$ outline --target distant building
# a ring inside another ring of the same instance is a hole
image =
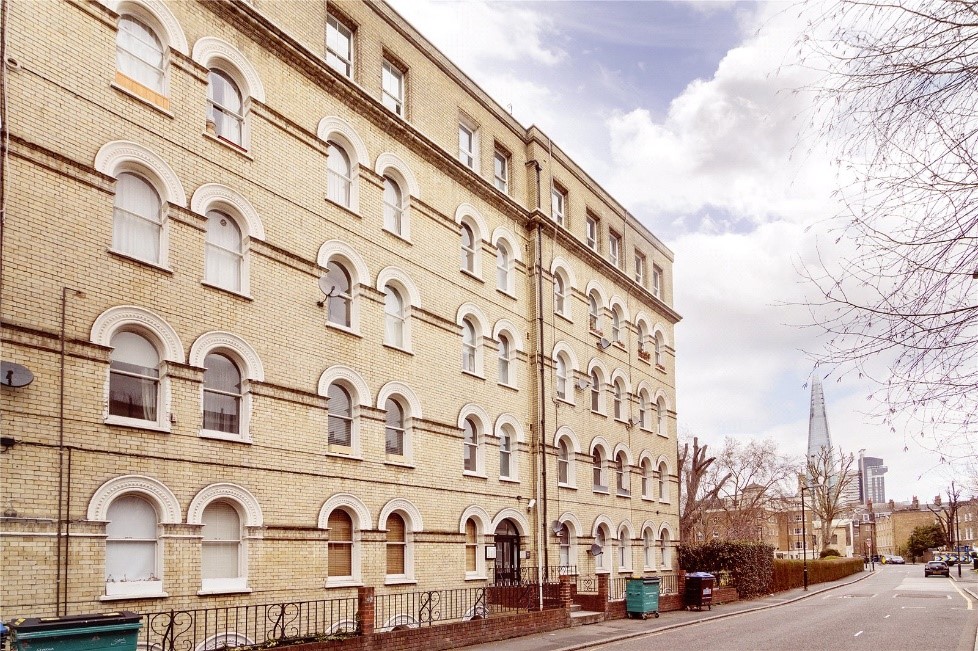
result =
[[[858,483],[859,495],[859,502],[864,505],[871,501],[877,504],[886,503],[885,490],[885,480],[884,476],[888,469],[883,463],[882,458],[864,456],[864,450],[860,450],[859,465],[859,479]]]

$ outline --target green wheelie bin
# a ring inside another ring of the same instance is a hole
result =
[[[90,614],[59,617],[36,617],[16,619],[8,623],[10,630],[10,642],[12,651],[136,651],[139,631],[141,627],[141,616],[135,613],[123,611],[103,614]]]
[[[628,617],[640,617],[645,620],[651,613],[658,619],[659,611],[660,577],[655,577],[628,579],[626,586],[626,609]]]

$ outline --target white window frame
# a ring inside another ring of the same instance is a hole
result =
[[[247,230],[235,216],[226,211],[215,208],[211,208],[206,215],[209,224],[212,217],[226,219],[233,223],[239,234],[239,245],[237,251],[211,241],[209,228],[205,235],[205,272],[204,283],[220,289],[239,294],[246,294],[246,288],[248,284],[248,245]],[[227,279],[210,275],[212,266],[207,263],[211,255],[221,256],[234,261],[236,265],[237,283],[227,282]]]
[[[608,494],[609,490],[607,473],[609,468],[607,468],[608,462],[607,455],[601,446],[596,446],[591,454],[592,485],[592,489],[594,493]]]
[[[514,343],[511,336],[504,332],[499,334],[498,341],[498,354],[497,358],[498,370],[498,383],[507,386],[515,386],[514,377]]]
[[[646,257],[636,249],[635,254],[635,265],[634,278],[637,284],[644,287],[646,279],[645,277],[646,273]]]
[[[669,482],[668,467],[665,461],[661,461],[658,465],[657,471],[658,477],[658,501],[662,503],[671,503]]]
[[[628,497],[631,495],[630,477],[630,470],[627,455],[623,452],[618,452],[615,458],[616,492],[617,496]]]
[[[106,506],[107,511],[112,508],[112,503],[119,499],[134,498],[141,500],[152,508],[155,518],[154,524],[155,536],[152,540],[153,546],[153,570],[150,578],[135,580],[115,580],[109,581],[108,568],[108,562],[105,568],[105,598],[116,598],[160,596],[166,596],[163,592],[163,547],[160,543],[160,535],[161,519],[158,505],[151,497],[140,492],[129,492],[115,496]],[[135,539],[131,537],[115,538],[109,538],[107,531],[106,546],[106,559],[109,555],[109,545],[138,542],[149,543],[151,539]],[[112,552],[124,556],[121,552]]]
[[[247,544],[244,523],[246,519],[241,512],[240,505],[231,500],[212,500],[201,512],[202,520],[208,508],[220,503],[225,504],[234,510],[238,520],[238,537],[236,541],[236,551],[238,568],[237,577],[201,578],[201,589],[199,594],[205,594],[239,592],[248,591]],[[216,541],[209,541],[204,537],[204,531],[202,526],[201,539],[201,571],[203,575],[204,563],[204,547],[209,544],[214,545]]]
[[[382,101],[383,105],[402,118],[404,117],[405,75],[403,71],[396,65],[385,59],[382,63]],[[391,92],[392,87],[397,92]]]
[[[485,477],[485,463],[484,459],[485,435],[483,424],[480,419],[470,413],[462,419],[461,428],[463,451],[462,459],[463,463],[463,475],[481,477]],[[472,423],[472,430],[474,439],[470,441],[466,437],[464,426],[465,422]],[[465,464],[467,458],[472,458],[474,467],[466,469]]]
[[[494,184],[496,188],[505,194],[509,194],[510,158],[509,154],[498,147],[494,151],[494,163],[493,167],[494,177]]]
[[[479,171],[479,127],[471,120],[464,117],[460,117],[459,122],[459,137],[458,160],[465,166],[478,173]]]
[[[643,458],[640,462],[641,478],[641,498],[644,500],[654,500],[654,472],[651,459],[647,458]]]
[[[662,268],[657,265],[653,264],[652,279],[652,294],[657,298],[662,298],[662,281],[663,273]]]
[[[567,200],[567,192],[554,184],[551,191],[551,217],[558,225],[565,226],[565,219]]]
[[[334,15],[328,14],[326,24],[326,54],[325,58],[328,66],[347,78],[352,79],[354,75],[354,36],[355,30]],[[346,39],[348,43],[347,51],[344,53],[337,50],[331,43],[331,33]]]
[[[621,269],[622,257],[622,236],[612,230],[609,235],[609,261],[617,268]]]
[[[587,247],[596,252],[599,250],[599,236],[598,232],[599,226],[597,217],[587,213],[586,218],[586,227],[585,240]]]

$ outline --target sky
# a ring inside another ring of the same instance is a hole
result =
[[[537,125],[674,252],[674,306],[684,319],[676,326],[677,402],[679,436],[696,436],[716,450],[726,436],[776,440],[781,451],[801,458],[806,448],[813,362],[805,352],[818,348],[819,338],[806,309],[798,306],[810,291],[798,270],[824,256],[837,256],[842,248],[827,231],[828,218],[841,212],[833,193],[841,179],[828,144],[813,127],[812,95],[803,90],[816,75],[797,54],[806,23],[797,6],[784,2],[521,1],[485,0],[387,0],[405,18],[525,126]],[[929,501],[944,491],[955,473],[938,455],[873,420],[867,397],[874,388],[854,376],[823,380],[832,442],[847,452],[883,458],[887,466],[886,489],[888,499]]]

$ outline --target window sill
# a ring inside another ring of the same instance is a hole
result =
[[[167,274],[172,276],[174,274],[174,270],[159,263],[135,257],[125,252],[114,249],[110,247],[107,251],[110,255],[121,258],[127,261],[133,262]]]
[[[202,286],[222,292],[250,302],[254,301],[254,299],[251,295],[231,289],[203,280],[201,283]]]
[[[462,268],[460,270],[461,274],[468,276],[473,279],[481,283],[485,283],[481,276],[477,275],[475,272]]]
[[[176,116],[169,110],[169,98],[156,92],[117,71],[114,80],[110,85],[115,90],[147,106],[172,119]]]
[[[129,595],[102,595],[97,599],[101,602],[107,602],[127,600],[155,599],[168,598],[169,594],[165,592],[149,592],[145,593],[136,593]]]
[[[462,369],[462,374],[465,375],[482,380],[486,380],[485,376],[480,373],[475,372],[464,369]]]
[[[577,404],[571,400],[567,398],[555,397],[555,401],[563,403],[571,406],[575,406]]]
[[[407,235],[401,234],[386,228],[383,228],[382,230],[392,236],[400,240],[409,245],[414,245]]]
[[[99,598],[104,601],[130,599],[145,599],[166,597],[170,596],[163,589],[163,584],[162,580],[154,580],[131,581],[117,582],[108,582],[104,584],[105,594]]]
[[[327,320],[325,323],[329,329],[338,331],[359,338],[363,338],[359,331],[355,329],[351,326],[346,326],[334,323]]]
[[[617,497],[630,499],[631,495],[630,491],[618,491],[616,494]]]
[[[644,495],[640,498],[644,501],[652,502],[654,501],[654,497]]]
[[[466,573],[464,581],[483,581],[488,580],[488,577],[484,574],[470,573]]]
[[[345,453],[337,451],[325,451],[325,456],[334,458],[352,460],[357,461],[361,461],[364,459],[359,455],[352,452],[348,453]]]
[[[656,363],[655,366],[656,371],[660,372],[661,373],[666,373],[666,369],[664,365],[660,363]]]
[[[169,434],[171,430],[168,424],[163,424],[157,421],[147,421],[124,417],[110,415],[105,418],[104,422],[106,425],[131,428],[152,431]]]
[[[668,434],[664,434],[660,432],[656,432],[656,435],[660,437],[668,439],[669,437],[669,435]]]
[[[499,481],[504,483],[519,484],[521,480],[510,477],[504,477],[500,476]]]
[[[198,596],[213,596],[239,594],[249,594],[253,592],[253,589],[247,587],[243,588],[229,588],[222,589],[220,588],[208,589],[202,589],[196,592]]]
[[[661,499],[661,498],[657,501],[661,504],[670,504],[670,500],[666,499]]]
[[[416,579],[408,577],[396,577],[389,577],[385,578],[384,585],[416,585],[417,583]]]
[[[199,437],[202,438],[217,440],[221,440],[229,442],[246,444],[248,445],[252,444],[250,437],[219,431],[201,429],[199,432]]]
[[[595,570],[595,574],[606,574],[610,575],[612,571],[608,569],[598,568],[596,569]]]
[[[382,344],[384,348],[401,353],[412,356],[415,354],[409,349],[411,348],[398,346],[384,342],[386,343]]]
[[[463,471],[463,476],[486,480],[487,478],[486,474],[475,471]]]
[[[497,288],[497,293],[501,294],[505,296],[510,299],[517,300],[517,297],[513,291]]]
[[[605,495],[609,494],[609,491],[607,487],[599,486],[593,486],[592,488],[592,492],[594,493],[601,494],[605,494]]]
[[[324,583],[324,588],[327,589],[349,587],[361,587],[364,585],[361,581],[357,580],[352,577],[338,577],[336,578],[327,578]]]
[[[519,390],[517,386],[513,384],[504,382],[499,382],[498,385],[506,389],[516,392],[520,391]]]
[[[565,321],[570,324],[573,324],[573,319],[568,315],[563,312],[556,312],[555,310],[554,314]]]
[[[205,130],[202,134],[204,137],[221,145],[231,150],[238,155],[248,160],[253,162],[254,158],[247,148],[231,141],[209,132]]]
[[[332,199],[324,193],[323,198],[326,203],[337,208],[338,208],[356,218],[360,219],[361,217],[358,211],[358,206],[352,206],[354,205],[347,206]],[[352,198],[351,203],[352,205]]]
[[[563,483],[558,483],[558,488],[561,488],[571,490],[577,490],[577,489],[576,485]]]
[[[408,469],[415,469],[416,467],[412,462],[387,459],[384,463],[385,465]]]

